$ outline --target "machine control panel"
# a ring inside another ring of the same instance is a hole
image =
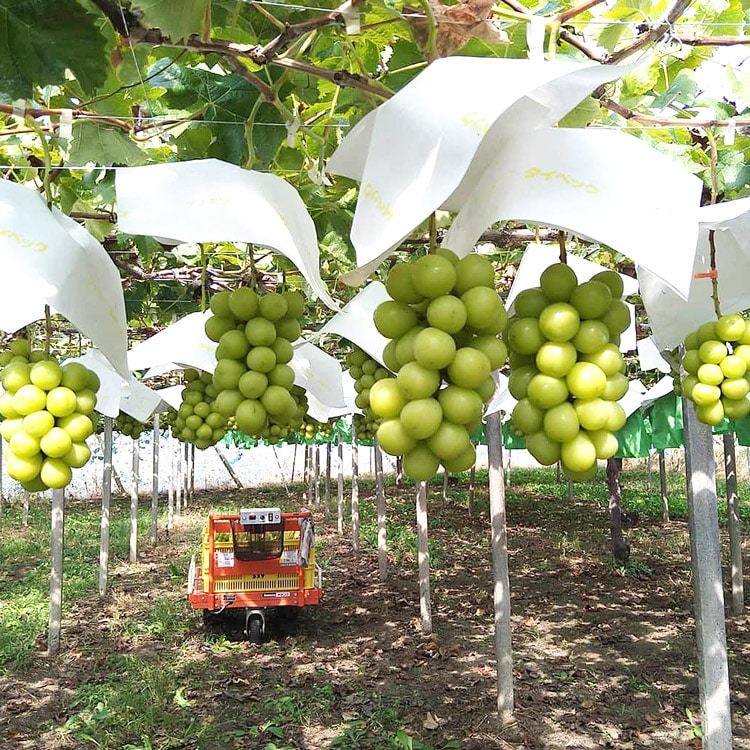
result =
[[[279,508],[249,508],[247,509],[241,509],[239,515],[241,525],[277,524],[281,522],[281,512]]]

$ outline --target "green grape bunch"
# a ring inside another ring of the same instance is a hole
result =
[[[205,322],[205,332],[209,339],[218,343],[216,354],[217,364],[211,381],[217,393],[214,402],[215,410],[227,419],[233,419],[237,430],[251,437],[279,440],[300,420],[300,403],[293,391],[295,373],[289,364],[293,356],[292,342],[299,338],[302,329],[300,320],[304,306],[304,297],[296,291],[260,294],[247,287],[240,287],[231,292],[225,290],[214,294],[210,301],[211,316]]]
[[[171,427],[174,435],[179,441],[192,443],[200,450],[204,450],[223,438],[227,428],[227,418],[215,408],[215,401],[218,391],[214,385],[211,373],[203,372],[193,368],[188,368],[184,372],[185,387],[182,392],[182,399]]]
[[[352,418],[354,429],[358,440],[363,441],[372,441],[376,436],[378,427],[381,421],[379,418],[368,418],[367,414],[354,414]]]
[[[560,462],[567,477],[576,480],[587,480],[595,474],[598,459],[605,459],[615,455],[619,447],[615,432],[624,426],[627,416],[618,402],[630,387],[625,372],[625,363],[619,348],[620,336],[630,325],[630,311],[623,299],[623,282],[618,273],[606,269],[589,280],[580,284],[573,269],[562,262],[547,267],[541,275],[540,286],[523,290],[514,300],[514,314],[509,322],[505,337],[511,366],[509,390],[517,402],[510,416],[514,433],[525,436],[527,449],[543,466]]]
[[[404,472],[413,479],[425,481],[433,477],[441,464],[448,472],[459,472],[470,468],[477,458],[470,438],[481,426],[485,404],[494,394],[496,383],[491,373],[503,366],[507,358],[507,350],[501,335],[507,323],[507,313],[495,286],[494,266],[485,258],[474,253],[460,259],[449,250],[441,249],[436,253],[423,256],[412,262],[394,265],[386,279],[386,288],[391,298],[378,306],[374,313],[374,323],[379,332],[390,340],[383,352],[385,366],[396,375],[373,383],[368,393],[371,409],[382,421],[377,428],[378,443],[387,454],[403,456]]]
[[[356,393],[355,404],[362,412],[362,419],[355,420],[359,430],[357,434],[363,439],[372,439],[377,428],[382,420],[374,412],[370,403],[370,390],[375,383],[390,376],[390,372],[362,349],[353,344],[351,350],[346,354],[345,361],[346,368],[353,379]]]
[[[693,402],[698,420],[712,426],[718,425],[725,417],[731,420],[743,419],[750,411],[750,402],[746,397],[750,391],[750,323],[739,313],[730,313],[703,324],[684,338],[684,353],[682,364],[686,374],[682,381],[682,393]]]
[[[303,419],[298,431],[300,437],[304,440],[311,441],[317,438],[326,438],[331,436],[333,426],[330,420],[322,422],[306,414]]]
[[[92,454],[85,440],[95,431],[97,419],[95,409],[100,382],[95,372],[78,362],[59,363],[55,358],[33,349],[26,338],[15,338],[0,356],[1,367],[0,380],[4,391],[0,397],[0,414],[3,418],[0,428],[0,434],[6,443],[5,456],[7,473],[30,492],[64,488],[72,481],[73,470],[84,466]]]
[[[115,430],[124,435],[136,440],[147,430],[147,425],[134,417],[124,412],[120,411],[114,422],[113,426]]]

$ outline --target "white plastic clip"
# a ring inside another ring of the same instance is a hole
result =
[[[546,27],[546,22],[544,18],[536,15],[531,15],[528,22],[526,32],[528,51],[528,58],[531,60],[544,60],[544,47]]]
[[[344,20],[346,33],[350,35],[356,35],[360,34],[361,30],[360,12],[358,8],[353,5],[352,0],[347,0],[339,9]]]
[[[731,117],[724,133],[724,144],[727,146],[733,146],[735,142],[736,128],[736,119]]]
[[[12,115],[20,120],[24,120],[26,111],[26,101],[23,99],[17,99],[13,104]]]
[[[296,134],[299,129],[300,125],[300,119],[296,114],[294,118],[291,122],[286,123],[287,134],[286,139],[286,146],[290,147],[294,147],[296,139]]]
[[[73,138],[72,137],[73,113],[72,109],[61,109],[60,113],[59,130],[59,139],[69,141]]]
[[[316,163],[306,171],[310,179],[314,184],[319,186],[322,185],[329,186],[332,184],[325,172],[325,168],[321,169],[317,163]]]

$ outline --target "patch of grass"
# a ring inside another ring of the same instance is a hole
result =
[[[653,570],[646,564],[636,559],[630,558],[622,563],[618,563],[614,565],[616,571],[621,575],[625,577],[649,577],[653,574]]]
[[[59,730],[61,734],[92,742],[100,748],[121,748],[131,744],[138,748],[144,746],[144,739],[154,747],[165,748],[175,746],[187,737],[197,736],[200,727],[193,714],[194,707],[200,704],[200,692],[192,688],[195,683],[186,679],[178,662],[172,663],[132,653],[114,654],[108,661],[106,675],[97,681],[89,681],[79,687],[69,707],[73,714]]]
[[[183,596],[189,556],[200,549],[200,536],[209,512],[234,512],[242,503],[299,508],[300,495],[265,489],[249,496],[237,492],[199,497],[182,516],[167,544],[163,544],[159,565],[126,566],[128,543],[127,500],[113,504],[111,542],[113,566],[119,565],[101,622],[90,612],[97,595],[100,508],[97,503],[73,502],[66,510],[64,616],[71,620],[76,608],[90,611],[79,620],[97,631],[93,643],[84,636],[75,645],[83,662],[96,660],[96,665],[79,667],[80,681],[72,680],[73,692],[39,730],[64,735],[66,742],[109,750],[168,750],[182,746],[288,750],[300,746],[303,733],[325,727],[327,747],[357,750],[450,750],[459,746],[436,731],[423,731],[424,711],[406,686],[399,697],[380,697],[373,681],[365,682],[369,656],[384,646],[373,642],[366,652],[341,639],[359,613],[342,622],[332,620],[324,657],[315,652],[317,641],[286,634],[257,648],[217,631],[205,631]],[[527,567],[536,576],[568,576],[560,561],[575,563],[581,557],[592,578],[603,572],[603,585],[612,576],[613,564],[607,570],[607,492],[602,469],[596,482],[575,485],[571,504],[567,485],[553,469],[513,469],[507,495],[510,534],[529,539],[544,534],[548,549]],[[49,510],[42,500],[31,508],[29,529],[21,528],[18,508],[6,512],[0,539],[0,672],[21,679],[39,653],[47,625],[49,586]],[[466,474],[444,500],[438,482],[432,484],[428,501],[431,552],[438,615],[449,600],[449,586],[459,586],[462,578],[453,574],[487,562],[488,519],[487,471],[476,476],[475,516],[466,513]],[[391,480],[387,491],[389,553],[393,562],[413,571],[417,553],[413,485],[395,488]],[[688,555],[685,528],[643,524],[626,532],[634,551],[660,575],[657,555],[662,554],[667,534],[675,554]],[[649,489],[646,472],[623,472],[623,507],[657,523],[661,518],[661,499],[656,471]],[[361,546],[377,547],[376,512],[371,482],[361,485]],[[327,543],[343,548],[333,520],[320,525],[321,563],[343,570],[341,561],[325,554]],[[672,518],[685,518],[684,477],[669,475]],[[653,575],[645,563],[633,559],[616,571],[633,579]],[[145,502],[139,518],[142,545],[148,545],[150,506]],[[556,683],[574,684],[574,673],[563,663],[552,674]],[[548,635],[530,617],[525,631],[541,642]],[[650,691],[645,675],[633,674],[632,688]],[[478,605],[473,591],[461,593],[470,614]],[[651,583],[632,580],[616,585],[636,590]],[[359,604],[355,590],[348,592],[347,609]],[[332,669],[302,669],[316,659]],[[337,676],[335,661],[353,662]],[[388,672],[381,673],[386,686],[397,685]],[[161,585],[152,598],[147,587],[156,581]],[[356,637],[368,642],[372,633],[363,629]],[[352,694],[351,706],[341,697]]]
[[[415,528],[414,513],[412,508],[410,517],[403,510],[396,518],[394,514],[389,515],[386,520],[386,534],[388,554],[395,561],[399,563],[414,563],[418,557],[418,540]],[[376,514],[371,506],[362,506],[360,512],[360,539],[365,546],[377,548],[378,544],[378,531]],[[435,565],[439,565],[443,558],[443,552],[441,547],[431,535],[428,539],[428,549],[431,561]]]

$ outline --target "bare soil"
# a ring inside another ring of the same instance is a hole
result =
[[[41,750],[94,746],[55,731],[76,710],[70,705],[77,687],[101,678],[111,653],[134,651],[155,663],[178,659],[200,670],[185,692],[195,722],[220,722],[241,748],[265,748],[277,738],[262,727],[283,725],[286,744],[277,747],[325,748],[348,727],[350,739],[337,741],[345,749],[399,747],[384,741],[399,728],[414,739],[414,747],[441,748],[452,741],[463,750],[597,748],[701,748],[693,723],[700,720],[687,528],[683,522],[663,523],[644,519],[626,532],[642,574],[624,575],[611,562],[605,516],[590,504],[530,497],[509,507],[508,515],[516,721],[504,727],[497,723],[489,524],[485,504],[472,517],[457,496],[444,502],[437,491],[430,501],[433,635],[424,636],[420,627],[416,563],[411,555],[391,556],[387,581],[379,581],[377,551],[365,545],[354,555],[348,526],[340,537],[335,520],[316,510],[317,550],[325,570],[324,599],[320,607],[308,608],[296,622],[271,620],[267,640],[259,645],[239,640],[226,652],[211,647],[217,637],[185,603],[188,632],[180,644],[164,636],[128,638],[115,625],[160,599],[184,599],[184,583],[169,573],[174,560],[195,546],[196,533],[213,499],[202,494],[157,547],[142,550],[138,564],[113,563],[110,595],[79,602],[69,610],[64,625],[62,654],[54,660],[44,658],[45,633],[39,634],[39,654],[28,673],[0,677],[0,747]],[[735,749],[750,750],[750,620],[727,615]],[[280,697],[292,697],[294,705],[321,706],[299,719],[278,716]],[[150,737],[154,747],[215,747],[198,741]],[[239,638],[241,623],[228,621],[222,634],[231,641]],[[388,490],[409,497],[411,489]],[[258,726],[253,740],[245,732]],[[373,501],[365,491],[361,503]]]

